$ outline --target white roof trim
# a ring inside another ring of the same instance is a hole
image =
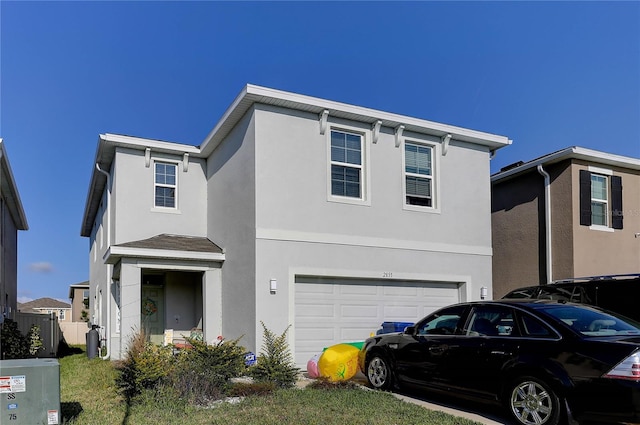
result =
[[[208,156],[254,103],[263,103],[320,114],[325,110],[329,110],[331,116],[374,124],[377,121],[382,121],[382,126],[396,128],[400,125],[405,125],[405,130],[434,135],[440,137],[446,134],[451,134],[454,139],[487,146],[494,150],[512,144],[511,140],[504,136],[497,135],[392,113],[367,108],[314,97],[247,84],[225,112],[222,117],[200,146],[202,155]]]
[[[5,200],[12,214],[17,230],[28,230],[28,224],[25,212],[23,207],[15,180],[6,151],[4,142],[2,138],[0,138],[0,159],[2,167],[8,179],[8,185],[10,193],[8,193]]]
[[[217,253],[193,251],[173,250],[142,248],[111,246],[103,256],[103,260],[108,264],[115,264],[122,257],[146,258],[155,259],[169,259],[195,261],[225,262],[225,254]]]
[[[499,181],[510,177],[541,165],[546,165],[569,159],[578,159],[605,165],[636,170],[640,170],[640,159],[622,156],[580,147],[573,146],[544,156],[503,172],[499,172],[491,176],[491,182]]]

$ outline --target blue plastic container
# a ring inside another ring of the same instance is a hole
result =
[[[415,324],[412,322],[382,322],[382,329],[377,332],[377,334],[391,333],[396,332],[403,332],[405,328],[409,326],[413,326]]]

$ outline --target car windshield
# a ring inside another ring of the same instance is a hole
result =
[[[609,336],[632,335],[640,335],[640,324],[623,317],[607,313],[584,306],[567,306],[547,306],[544,310],[544,312],[569,326],[574,330],[586,336]]]

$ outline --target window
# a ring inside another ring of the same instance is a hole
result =
[[[362,180],[363,182],[363,139],[362,135],[333,130],[331,130],[331,194],[334,196],[362,199],[363,195]]]
[[[433,148],[429,146],[406,142],[404,146],[405,199],[405,204],[420,207],[433,207],[433,171],[432,154]]]
[[[435,313],[416,325],[416,331],[417,335],[450,335],[459,334],[460,326],[459,322],[466,309],[466,306],[455,306],[440,311],[439,313]]]
[[[591,174],[591,220],[593,225],[607,226],[608,224],[607,178],[608,177],[596,174]]]
[[[84,308],[88,309],[89,307],[89,303],[90,291],[88,290],[83,290],[83,299],[82,301]]]
[[[176,172],[177,166],[173,164],[156,162],[155,165],[155,201],[154,205],[157,207],[176,208]]]
[[[58,318],[61,320],[65,320],[65,310],[61,309],[58,312]]]
[[[580,170],[580,224],[597,228],[604,228],[623,229],[622,199],[622,180],[620,176],[615,176],[608,170],[598,169],[589,166],[589,170]]]

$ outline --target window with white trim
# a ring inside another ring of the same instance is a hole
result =
[[[177,165],[169,163],[157,162],[155,164],[155,173],[154,186],[155,198],[154,203],[155,207],[176,208],[176,188],[177,190],[176,177]]]
[[[359,134],[336,130],[331,130],[331,140],[331,195],[348,198],[363,199],[363,136]]]
[[[434,208],[433,155],[433,147],[421,144],[409,142],[404,142],[404,178],[405,204],[412,206]]]
[[[591,174],[591,215],[592,225],[608,226],[608,205],[607,182],[607,176],[596,174]]]
[[[604,229],[623,229],[622,181],[621,176],[615,175],[609,170],[599,168],[590,166],[587,170],[580,170],[579,176],[580,208],[580,224],[586,226],[599,230]]]
[[[65,317],[66,311],[62,309],[61,308],[58,312],[58,318],[61,320],[65,320]]]

